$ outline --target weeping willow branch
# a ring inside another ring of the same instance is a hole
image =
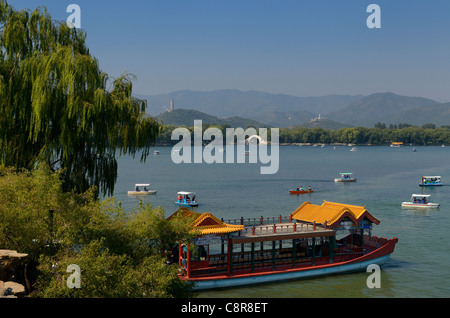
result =
[[[3,0],[0,0],[0,22],[2,30],[0,37],[0,163],[18,168],[33,169],[38,162],[52,163],[53,168],[64,169],[65,190],[82,192],[95,185],[105,194],[112,194],[117,177],[116,153],[134,155],[141,151],[141,160],[145,161],[153,144],[161,131],[161,124],[145,113],[147,102],[132,96],[134,76],[130,74],[125,74],[111,81],[106,73],[100,70],[98,60],[90,54],[85,42],[87,34],[75,28],[69,28],[65,23],[53,21],[45,8],[39,8],[33,11],[16,11]]]

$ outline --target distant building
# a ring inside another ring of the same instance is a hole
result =
[[[319,113],[318,117],[314,118],[311,119],[310,122],[320,121],[321,119],[321,117]]]
[[[167,111],[170,112],[174,110],[174,101],[175,100],[171,99],[171,105],[169,110]]]

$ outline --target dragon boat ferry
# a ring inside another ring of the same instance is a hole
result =
[[[195,290],[238,287],[258,284],[269,283],[347,273],[366,270],[369,265],[376,264],[380,266],[385,263],[393,252],[398,239],[394,237],[389,239],[372,235],[372,226],[381,222],[370,214],[365,207],[324,201],[321,206],[305,202],[291,214],[284,216],[229,220],[225,221],[208,212],[204,213],[195,212],[182,207],[167,219],[169,220],[179,215],[192,221],[192,229],[197,236],[193,241],[181,243],[172,250],[173,262],[179,262],[181,270],[178,278],[195,283]]]

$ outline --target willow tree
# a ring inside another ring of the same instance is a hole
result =
[[[54,170],[63,169],[65,191],[82,192],[94,185],[105,194],[112,194],[117,177],[116,153],[135,155],[141,152],[141,161],[145,161],[150,149],[160,132],[161,126],[156,120],[145,113],[147,102],[132,96],[132,86],[133,76],[126,74],[113,80],[100,69],[98,60],[90,54],[86,44],[86,33],[76,28],[70,28],[63,22],[54,21],[45,8],[39,8],[33,11],[25,10],[17,11],[4,0],[0,1],[0,163],[13,167],[32,169],[40,162],[48,163]]]

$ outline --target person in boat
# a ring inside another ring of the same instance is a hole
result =
[[[312,190],[311,186],[308,186],[308,191],[312,191]]]
[[[300,187],[300,191],[304,191],[304,189],[301,185]]]
[[[144,191],[148,192],[147,191],[149,190],[145,187],[147,186],[144,186]]]
[[[200,259],[202,260],[206,260],[207,258],[207,253],[205,248],[202,244],[200,247]]]
[[[427,201],[425,197],[423,197],[422,202],[423,204],[427,204]]]
[[[296,191],[300,191],[300,188],[298,187],[297,186]]]
[[[195,194],[192,199],[192,202],[195,202],[196,196]]]
[[[178,196],[178,202],[180,203],[182,199],[182,197],[180,193]]]
[[[185,198],[187,203],[190,203],[190,199],[188,195],[187,194]]]
[[[135,188],[136,193],[137,192],[141,191],[140,190],[140,189],[137,185]]]

